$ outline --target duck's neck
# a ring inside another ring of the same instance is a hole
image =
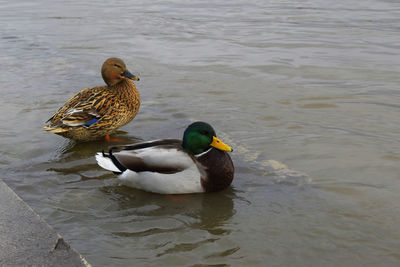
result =
[[[136,87],[134,83],[131,80],[127,79],[123,79],[115,85],[109,86],[109,89],[113,91],[115,95],[119,96],[122,100],[127,99],[125,100],[129,100],[129,102],[134,101],[140,101],[140,97],[139,92]]]
[[[194,155],[196,158],[200,157],[204,155],[209,152],[212,148],[211,146],[209,149],[201,153]]]
[[[110,90],[117,91],[124,91],[136,89],[136,87],[134,83],[131,80],[127,79],[122,79],[117,83],[113,85],[110,85],[108,86]]]

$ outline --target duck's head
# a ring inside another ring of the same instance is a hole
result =
[[[233,151],[231,147],[225,144],[217,138],[214,130],[210,124],[203,122],[194,122],[187,127],[184,133],[182,147],[189,153],[195,155],[202,153],[208,150],[212,147],[224,151],[229,151],[227,152]]]
[[[112,86],[118,83],[124,79],[129,79],[138,81],[140,79],[139,78],[129,72],[126,67],[125,63],[121,59],[117,58],[109,58],[103,63],[101,71],[102,76],[104,81],[105,81],[108,86]]]

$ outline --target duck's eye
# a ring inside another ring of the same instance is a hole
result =
[[[115,67],[121,68],[118,64],[114,64]]]

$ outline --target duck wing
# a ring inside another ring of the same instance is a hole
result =
[[[184,151],[181,145],[182,141],[177,139],[161,139],[163,140],[158,140],[135,144],[122,147],[112,147],[107,154],[103,152],[96,155],[96,160],[101,167],[116,173],[122,173],[127,170],[130,170],[136,172],[152,172],[166,174],[170,174],[180,172],[191,167],[195,164],[192,157]]]
[[[112,97],[104,97],[104,87],[94,87],[85,89],[75,95],[50,118],[47,122],[51,123],[47,126],[49,129],[59,127],[66,127],[83,126],[88,127],[95,123],[105,115],[107,110],[109,110],[104,108],[114,101]]]
[[[88,127],[93,124],[97,122],[102,116],[90,102],[83,102],[85,103],[80,103],[72,108],[66,111],[62,117],[60,121],[62,124],[70,127],[77,126],[84,126]]]

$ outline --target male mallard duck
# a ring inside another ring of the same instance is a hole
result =
[[[113,132],[118,128],[130,122],[137,115],[140,105],[140,95],[135,85],[131,80],[139,81],[139,79],[128,71],[124,62],[118,58],[109,58],[104,63],[101,70],[102,76],[107,86],[101,86],[83,89],[66,102],[47,122],[51,122],[43,128],[46,131],[57,134],[80,141],[87,141],[97,139],[103,136],[107,136]]]
[[[114,172],[125,185],[151,192],[163,194],[176,194],[210,192],[223,190],[231,184],[234,174],[234,166],[230,157],[225,151],[233,151],[230,147],[219,140],[216,136],[214,129],[208,124],[204,122],[195,122],[188,126],[183,135],[183,140],[175,139],[163,139],[140,143],[135,144],[123,147],[114,147],[110,149],[108,153],[98,153],[96,156],[97,163],[104,169]]]

